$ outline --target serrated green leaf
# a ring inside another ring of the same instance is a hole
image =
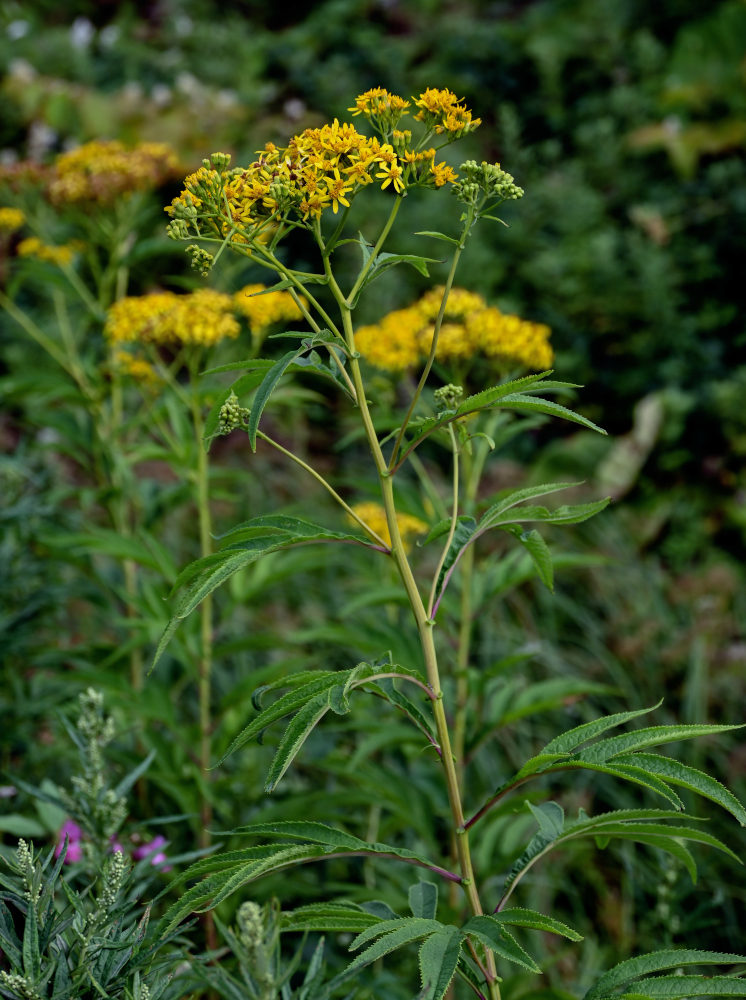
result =
[[[603,763],[619,755],[656,745],[707,735],[718,734],[735,730],[743,727],[735,725],[710,725],[692,724],[649,727],[606,739],[586,748],[578,754],[578,758],[591,763]]]
[[[288,725],[278,746],[265,782],[265,791],[270,794],[276,787],[316,726],[330,709],[332,701],[332,689],[327,689],[314,697],[297,712]]]
[[[458,927],[450,925],[445,927],[428,937],[421,946],[419,956],[421,984],[423,991],[420,995],[423,1000],[442,1000],[450,985],[457,968],[464,938]]]
[[[636,755],[629,758],[630,763],[620,763],[618,758],[611,764],[594,764],[580,760],[564,760],[558,767],[546,767],[541,773],[548,773],[565,769],[585,769],[602,773],[643,786],[665,798],[679,809],[683,809],[683,803],[678,795],[670,789],[662,780],[651,774],[645,768],[631,762],[638,760]]]
[[[604,435],[608,434],[605,430],[587,418],[553,401],[542,398],[534,398],[518,392],[504,397],[492,404],[497,407],[526,412],[542,413],[546,415],[560,418],[573,422]]]
[[[282,911],[280,931],[316,931],[341,933],[346,932],[357,933],[375,924],[383,922],[381,918],[364,910],[356,903],[341,901],[337,902],[311,904],[297,908],[292,911]]]
[[[528,500],[545,496],[582,485],[582,482],[562,482],[558,483],[551,483],[511,490],[505,493],[485,511],[479,521],[479,529],[492,527],[495,519],[507,511]]]
[[[636,753],[628,759],[629,763],[641,767],[649,774],[653,774],[664,781],[687,789],[713,801],[732,814],[742,826],[746,826],[746,809],[733,793],[710,775],[666,756],[654,754]],[[628,762],[627,757],[616,757],[616,765]]]
[[[563,922],[534,910],[518,907],[504,909],[492,916],[500,923],[515,926],[520,926],[555,934],[566,938],[574,942],[579,942],[583,940],[583,936]]]
[[[693,949],[668,949],[646,954],[625,960],[606,972],[585,995],[584,1000],[603,1000],[614,995],[616,989],[632,981],[650,973],[689,965],[736,964],[746,962],[746,956],[742,955]]]
[[[438,885],[428,881],[421,881],[410,887],[408,895],[409,905],[413,916],[429,919],[435,919],[437,911],[438,893]]]
[[[307,840],[330,847],[335,847],[345,850],[353,850],[360,853],[389,855],[418,863],[433,869],[438,868],[431,860],[418,853],[389,844],[378,842],[369,842],[323,823],[307,821],[283,821],[269,824],[255,823],[232,830],[231,834],[261,835],[269,834],[279,837]]]
[[[313,697],[338,684],[346,672],[324,672],[307,683],[295,687],[258,714],[232,741],[215,766],[222,764],[228,757],[266,729],[271,724],[289,715],[309,702]]]
[[[23,975],[33,983],[37,980],[41,972],[41,958],[39,942],[39,931],[35,906],[30,904],[27,908],[22,947],[23,961]]]
[[[352,965],[347,967],[342,974],[346,977],[348,973],[362,967],[405,944],[439,931],[444,925],[437,920],[413,917],[400,917],[368,928],[359,934],[349,945],[349,951],[356,951],[373,939],[377,939],[374,944],[357,956]]]
[[[543,506],[521,506],[514,508],[510,515],[506,512],[493,518],[490,527],[504,527],[529,522],[537,522],[558,525],[567,525],[581,523],[605,509],[611,500],[607,497],[597,501],[573,505],[563,505],[551,510]],[[480,527],[479,534],[483,534]]]
[[[462,932],[478,940],[498,956],[523,967],[534,973],[542,973],[541,969],[528,953],[505,928],[495,916],[489,915],[481,915],[470,918],[462,928]]]
[[[746,978],[720,976],[716,977],[694,976],[682,976],[675,975],[642,980],[640,985],[644,990],[644,995],[654,999],[677,1000],[681,998],[707,996],[732,996],[741,997],[746,996]],[[629,997],[626,993],[621,997]]]
[[[542,753],[571,753],[584,743],[588,742],[609,729],[617,727],[633,719],[652,712],[662,704],[662,700],[655,705],[649,708],[613,714],[578,726],[553,739],[543,748]]]
[[[474,539],[476,526],[476,522],[473,518],[464,516],[459,518],[444,561],[439,574],[435,590],[436,604],[440,600],[451,571],[465,549]]]

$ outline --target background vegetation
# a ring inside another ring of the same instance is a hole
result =
[[[501,161],[527,192],[502,226],[476,233],[459,280],[505,310],[552,326],[558,377],[582,384],[581,411],[610,431],[609,439],[542,425],[492,462],[490,489],[551,478],[585,480],[592,495],[613,494],[614,508],[561,540],[566,552],[555,595],[544,592],[524,564],[494,554],[477,626],[484,723],[509,725],[501,754],[518,756],[598,704],[609,710],[663,703],[668,720],[741,722],[746,695],[746,504],[746,363],[742,266],[746,220],[746,6],[741,0],[599,3],[594,0],[537,0],[531,3],[334,0],[311,5],[255,2],[7,3],[0,14],[1,159],[48,162],[62,150],[94,138],[168,142],[187,173],[213,150],[229,151],[242,163],[266,142],[344,114],[353,96],[375,85],[406,95],[430,86],[449,87],[485,122],[470,140],[469,156]],[[331,816],[354,805],[336,777],[354,771],[362,806],[378,793],[377,766],[392,777],[386,799],[365,815],[369,828],[385,840],[387,818],[406,815],[424,840],[442,803],[403,734],[370,712],[368,741],[353,746],[343,719],[317,736],[287,792],[265,801],[261,781],[272,748],[249,748],[204,780],[194,753],[198,719],[191,624],[135,698],[130,687],[133,657],[147,663],[167,616],[164,599],[176,569],[199,552],[190,480],[195,444],[176,455],[121,428],[129,478],[113,485],[98,416],[82,404],[80,389],[6,312],[0,341],[0,561],[0,762],[5,773],[2,852],[21,835],[55,839],[60,821],[18,781],[68,783],[75,756],[58,718],[90,684],[102,691],[118,723],[110,764],[124,774],[153,749],[154,761],[134,789],[128,822],[136,839],[155,827],[180,855],[196,847],[202,798],[214,804],[214,830],[250,821],[303,816],[306,803],[322,794]],[[222,751],[251,715],[251,692],[293,664],[345,666],[386,649],[408,656],[400,609],[387,603],[387,580],[372,580],[364,566],[324,551],[299,553],[246,573],[218,598],[213,705],[215,751]],[[530,887],[594,935],[579,966],[560,950],[550,977],[556,989],[575,986],[606,960],[688,937],[702,947],[738,950],[746,881],[708,853],[702,859],[703,893],[651,851],[643,856],[647,877],[630,880],[623,850],[566,855]],[[226,438],[212,457],[215,531],[277,503],[294,512],[325,503],[262,449],[247,468],[245,448]],[[300,379],[271,414],[275,434],[299,450],[334,462],[352,496],[370,491],[351,451],[337,452],[330,431],[339,400],[321,397]],[[178,190],[167,185],[141,203],[137,239],[127,258],[130,293],[200,286],[178,246],[165,239],[161,208]],[[0,279],[40,328],[56,328],[54,293],[64,283],[51,265],[16,266],[14,237],[3,242]],[[746,756],[736,739],[684,747],[682,760],[710,767],[743,797]],[[417,297],[431,282],[401,268],[368,304],[370,320]],[[105,361],[100,319],[71,304],[70,317],[91,371]],[[291,903],[302,902],[351,873],[340,862],[294,875]],[[125,491],[143,529],[118,546],[112,538],[112,511]],[[358,873],[361,899],[394,898],[406,889],[366,868]],[[262,276],[229,264],[211,275],[212,286],[230,291]],[[617,787],[595,781],[573,801],[626,805]],[[37,204],[37,217],[64,241],[79,224]],[[511,861],[498,824],[480,849],[501,868]],[[154,411],[188,438],[174,401],[160,401]],[[256,888],[263,900],[289,888],[271,879]],[[426,459],[437,490],[442,487],[438,452]],[[218,361],[241,357],[241,343],[223,347]],[[126,563],[138,566],[136,592],[127,589]],[[422,500],[412,485],[412,514],[423,514]],[[511,997],[528,989],[516,976]]]

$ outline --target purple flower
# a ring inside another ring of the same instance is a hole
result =
[[[138,861],[149,857],[151,865],[158,866],[162,866],[167,860],[167,855],[160,849],[168,845],[167,839],[161,835],[158,835],[151,840],[134,849],[132,853],[133,860]],[[166,866],[161,869],[166,872],[171,870],[171,866]]]
[[[64,863],[69,864],[81,861],[83,856],[82,841],[82,830],[79,825],[70,819],[66,819],[63,823],[58,834],[58,838],[57,845],[55,849],[55,858],[59,857],[63,850],[65,845],[65,839],[67,836],[67,849],[65,854]]]

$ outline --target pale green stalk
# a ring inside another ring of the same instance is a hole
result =
[[[452,510],[449,531],[440,558],[433,576],[428,603],[428,617],[432,619],[437,593],[437,584],[446,561],[455,533],[458,519],[459,501],[459,450],[457,438],[452,424],[449,424],[448,429],[451,441],[453,469],[452,502]]]

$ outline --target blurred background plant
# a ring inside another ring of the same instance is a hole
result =
[[[174,181],[218,148],[247,163],[263,143],[339,115],[351,96],[377,85],[406,94],[437,83],[465,96],[486,124],[464,143],[469,156],[502,160],[528,193],[505,231],[477,230],[466,260],[469,287],[491,307],[550,327],[558,377],[584,384],[583,411],[610,431],[609,439],[538,424],[530,436],[504,442],[488,470],[484,491],[554,479],[583,480],[624,503],[565,538],[554,597],[536,583],[529,557],[484,551],[473,607],[473,670],[483,688],[480,724],[515,726],[515,757],[591,713],[590,705],[652,704],[665,689],[663,713],[679,720],[741,722],[746,655],[743,558],[746,550],[743,283],[740,278],[746,199],[743,69],[746,11],[741,1],[598,4],[590,0],[537,0],[533,3],[334,0],[308,5],[167,0],[157,4],[9,2],[0,11],[3,114],[0,126],[1,464],[0,604],[2,763],[4,771],[61,780],[70,758],[49,720],[54,709],[91,684],[103,690],[121,729],[131,735],[114,753],[126,770],[153,750],[142,816],[189,815],[167,831],[182,853],[195,844],[205,801],[213,802],[216,829],[261,818],[300,818],[319,794],[332,811],[354,804],[336,777],[355,769],[363,804],[378,787],[379,766],[392,776],[385,800],[367,816],[374,833],[406,815],[425,840],[441,804],[406,730],[369,715],[369,740],[354,747],[344,719],[314,739],[286,794],[262,803],[263,746],[204,778],[204,738],[222,750],[252,713],[250,692],[295,667],[343,666],[387,648],[412,659],[403,610],[391,602],[390,580],[369,578],[363,560],[303,550],[245,571],[215,597],[208,724],[194,685],[206,633],[188,622],[153,676],[142,675],[167,616],[163,598],[179,567],[202,551],[195,491],[201,451],[194,425],[221,396],[224,376],[194,379],[203,361],[187,360],[177,344],[113,345],[103,328],[116,300],[154,295],[190,296],[205,283],[166,235],[161,207],[177,192]],[[530,886],[539,906],[557,897],[578,926],[595,921],[598,931],[580,966],[560,948],[550,978],[558,989],[582,981],[610,954],[644,949],[672,934],[736,951],[746,883],[713,856],[703,858],[703,880],[715,887],[712,910],[691,893],[686,876],[649,855],[649,879],[628,879],[624,851],[616,848],[568,880],[560,863]],[[301,515],[313,503],[319,519],[336,515],[264,445],[259,448],[260,475],[243,476],[241,450],[228,438],[216,442],[209,466],[212,533],[272,502]],[[108,156],[162,142],[165,168],[127,195],[108,180],[112,200],[65,200],[54,184],[78,144],[121,142]],[[340,404],[295,375],[270,415],[272,435],[298,454],[331,455],[328,427]],[[399,267],[361,307],[366,324],[409,306],[443,277],[435,263],[431,279]],[[743,792],[746,758],[735,742],[681,747],[682,761],[709,768]],[[409,514],[429,521],[446,491],[438,448],[422,453],[422,478],[410,484]],[[0,827],[10,837],[49,834],[25,789],[7,778]],[[210,366],[254,354],[267,333],[233,307],[242,332],[213,346]],[[263,280],[250,263],[221,262],[209,278],[212,292],[225,292]],[[349,449],[332,459],[351,499],[370,496],[370,487]],[[396,901],[407,892],[364,862],[362,898]],[[512,852],[497,817],[481,848],[509,866]],[[577,804],[629,804],[617,787],[599,782]],[[307,868],[292,883],[299,902],[318,896],[318,875]],[[338,860],[324,870],[329,888],[361,863]],[[381,372],[380,388],[396,401],[396,380]],[[290,239],[288,253],[305,268],[304,246]],[[405,201],[403,233],[421,227]],[[422,253],[422,238],[413,236],[395,249]],[[491,743],[470,750],[489,770]],[[517,997],[530,987],[518,975],[505,989]],[[279,887],[269,880],[258,901],[264,905]],[[132,699],[132,679],[141,676],[145,695]],[[324,606],[338,607],[337,621],[321,621]],[[436,208],[428,227],[445,228]],[[335,968],[338,940],[326,960]]]

